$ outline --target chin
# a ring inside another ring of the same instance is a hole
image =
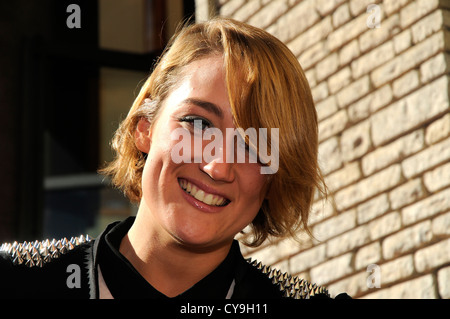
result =
[[[206,250],[215,249],[222,246],[227,245],[231,243],[234,237],[226,238],[220,238],[216,235],[212,233],[210,234],[204,232],[206,231],[199,231],[194,233],[190,232],[182,231],[184,232],[177,231],[174,235],[174,237],[178,242],[181,246],[196,250]]]

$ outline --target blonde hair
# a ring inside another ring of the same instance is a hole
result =
[[[318,135],[317,116],[309,85],[298,60],[282,42],[263,30],[231,19],[223,18],[216,18],[209,21],[184,27],[173,37],[149,78],[142,87],[130,110],[126,119],[122,122],[113,139],[112,146],[116,154],[115,159],[99,172],[111,177],[112,183],[119,188],[133,201],[139,201],[142,195],[141,184],[142,173],[146,157],[135,145],[134,135],[139,118],[146,117],[151,124],[157,118],[162,102],[175,87],[180,83],[184,67],[195,60],[214,54],[223,55],[226,72],[226,80],[232,112],[236,127],[247,128],[279,128],[279,167],[277,172],[271,177],[267,195],[258,214],[252,223],[252,241],[245,244],[258,247],[269,236],[281,237],[292,236],[301,228],[310,234],[308,226],[308,218],[316,190],[325,195],[326,187],[318,165]],[[143,102],[147,97],[153,101],[150,107]],[[269,129],[267,140],[271,141]]]

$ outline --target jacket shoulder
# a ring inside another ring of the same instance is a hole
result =
[[[250,267],[250,272],[253,272],[255,276],[263,277],[265,281],[271,285],[280,297],[296,299],[325,298],[331,298],[326,288],[309,282],[297,276],[293,276],[276,268],[273,268],[255,260],[249,259],[245,259]]]
[[[0,272],[4,275],[0,281],[0,299],[33,298],[89,298],[89,280],[87,274],[88,258],[93,242],[89,236],[78,236],[70,239],[23,242],[5,243],[0,246]]]
[[[35,267],[42,267],[53,262],[82,244],[90,242],[93,239],[88,235],[86,236],[82,235],[78,237],[73,237],[69,240],[65,238],[58,240],[54,239],[50,240],[48,239],[41,241],[38,240],[29,242],[25,241],[21,243],[16,242],[10,243],[3,243],[0,247],[0,253],[4,259],[9,260],[14,265],[23,265],[30,268]]]

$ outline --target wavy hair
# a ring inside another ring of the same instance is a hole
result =
[[[308,218],[316,191],[326,196],[326,186],[318,164],[318,127],[316,111],[308,82],[297,59],[285,44],[265,31],[241,22],[226,18],[217,17],[209,21],[182,27],[168,44],[153,71],[142,87],[127,116],[116,132],[112,141],[112,147],[115,152],[115,159],[99,172],[111,177],[112,183],[124,192],[131,201],[139,201],[142,195],[141,180],[146,157],[135,145],[134,135],[139,118],[146,117],[151,124],[157,119],[162,103],[169,94],[182,80],[184,68],[191,62],[213,54],[219,54],[223,56],[226,73],[226,81],[233,117],[236,127],[246,128],[279,128],[279,167],[277,172],[271,176],[267,195],[259,212],[251,224],[252,233],[251,240],[244,242],[250,246],[260,246],[269,236],[280,237],[294,236],[301,228],[311,235],[308,225]],[[151,100],[150,104],[144,103],[147,98]],[[269,129],[267,140],[271,141]]]

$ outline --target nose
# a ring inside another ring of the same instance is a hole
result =
[[[200,169],[212,178],[213,180],[227,182],[232,182],[235,178],[233,166],[233,163],[227,163],[226,161],[219,158],[216,158],[209,162],[203,161],[200,165]]]

